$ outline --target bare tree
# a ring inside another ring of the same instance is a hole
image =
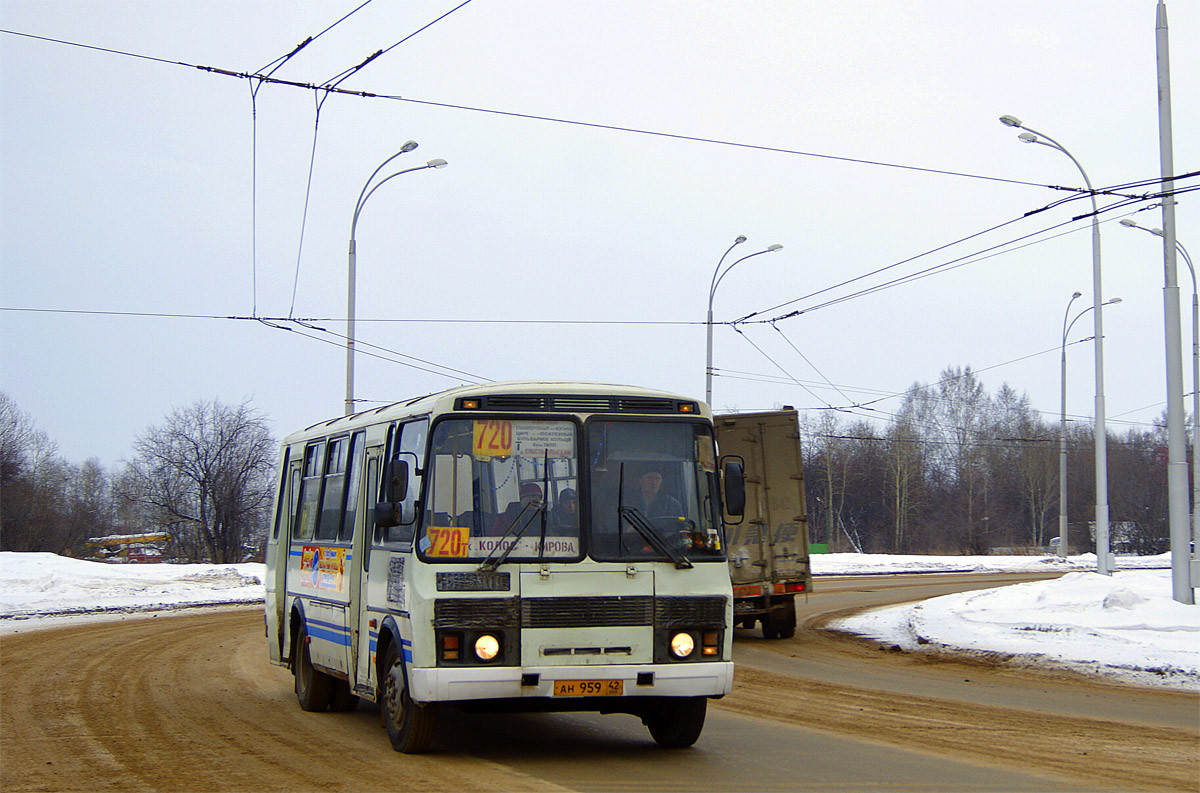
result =
[[[57,455],[57,447],[16,404],[6,393],[0,393],[0,549],[17,551],[62,552],[72,545],[65,486],[72,476],[72,469]]]
[[[890,550],[895,553],[910,549],[912,542],[911,534],[913,520],[920,506],[924,480],[924,453],[911,408],[911,403],[905,402],[909,410],[902,409],[888,428],[888,467],[892,520]]]
[[[241,562],[247,555],[247,547],[260,543],[270,509],[275,447],[265,417],[246,403],[232,407],[216,401],[198,401],[187,408],[175,410],[162,425],[151,427],[133,443],[135,456],[119,480],[118,489],[125,511],[137,506],[142,519],[171,535],[177,556],[221,563]]]

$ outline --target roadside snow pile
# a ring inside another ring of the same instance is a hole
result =
[[[212,565],[129,564],[116,565],[65,558],[54,554],[0,552],[0,620],[56,615],[102,612],[133,612],[216,604],[261,602],[264,596],[262,564]]]
[[[869,637],[911,651],[953,651],[980,654],[1022,666],[1057,666],[1085,673],[1115,676],[1133,683],[1200,690],[1200,607],[1173,601],[1170,571],[1140,570],[1105,576],[1090,572],[1068,573],[1061,578],[943,596],[917,603],[879,609],[836,621],[830,628]]]
[[[1076,570],[1083,571],[1096,569],[1096,554],[1084,554],[1062,559],[1056,556],[1034,555],[930,556],[879,554],[834,553],[811,555],[811,563],[813,575],[885,575],[907,573],[976,573],[997,572],[1058,573]],[[1148,569],[1171,568],[1170,553],[1154,556],[1116,556],[1117,569]]]

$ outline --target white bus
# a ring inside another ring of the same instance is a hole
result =
[[[708,405],[677,395],[631,387],[583,383],[512,382],[460,388],[316,424],[283,439],[274,522],[268,543],[265,615],[270,659],[293,670],[298,704],[307,711],[352,710],[360,698],[378,704],[392,745],[409,754],[428,749],[438,708],[450,706],[479,709],[626,713],[639,716],[660,746],[689,747],[700,735],[708,700],[731,692],[733,604],[722,525],[722,477],[727,511],[739,515],[744,497],[741,468],[735,459],[718,466]]]

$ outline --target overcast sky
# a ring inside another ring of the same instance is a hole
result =
[[[704,397],[705,313],[713,269],[739,233],[749,237],[725,262],[780,244],[784,249],[743,261],[716,290],[714,408],[748,410],[793,405],[809,413],[868,402],[884,420],[913,381],[934,382],[946,366],[974,366],[992,393],[1005,381],[1056,420],[1063,311],[1078,289],[1072,313],[1092,304],[1091,241],[1087,198],[1022,218],[1070,195],[1044,186],[1082,187],[1080,171],[1059,151],[1023,143],[996,119],[1009,113],[1068,148],[1099,188],[1160,177],[1154,0],[955,2],[467,2],[310,2],[0,2],[0,193],[0,385],[71,460],[117,463],[144,429],[197,399],[251,400],[282,434],[343,412],[347,250],[354,204],[371,172],[410,138],[420,143],[379,175],[444,158],[449,167],[400,175],[371,196],[357,223],[359,350],[355,393],[367,407],[472,381],[547,378],[632,383]],[[1144,201],[1102,213],[1104,299],[1123,298],[1104,312],[1107,411],[1113,432],[1153,421],[1165,408],[1162,242],[1117,222],[1125,216],[1157,229],[1163,218]],[[1200,5],[1169,2],[1176,173],[1200,168]],[[1086,421],[1093,415],[1095,386],[1091,343],[1069,346],[1068,413]],[[327,84],[381,49],[387,51],[337,86],[380,98],[332,94],[193,68],[201,66],[313,85]],[[1200,258],[1200,191],[1179,198],[1178,239]],[[824,302],[952,261],[928,277],[820,308]],[[1180,260],[1185,348],[1190,351],[1190,276]],[[748,315],[770,320],[798,309],[814,309],[773,324],[723,324]],[[1020,239],[1031,244],[984,259],[972,255]],[[1091,314],[1074,325],[1071,341],[1091,336]],[[278,61],[311,35],[315,40],[281,66]],[[846,281],[940,250],[844,286]]]

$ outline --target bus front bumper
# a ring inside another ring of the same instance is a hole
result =
[[[410,695],[413,700],[421,703],[491,699],[540,698],[551,700],[581,700],[583,696],[556,696],[555,681],[622,681],[622,697],[719,697],[731,692],[734,666],[732,661],[670,665],[572,666],[427,668],[408,668]]]

